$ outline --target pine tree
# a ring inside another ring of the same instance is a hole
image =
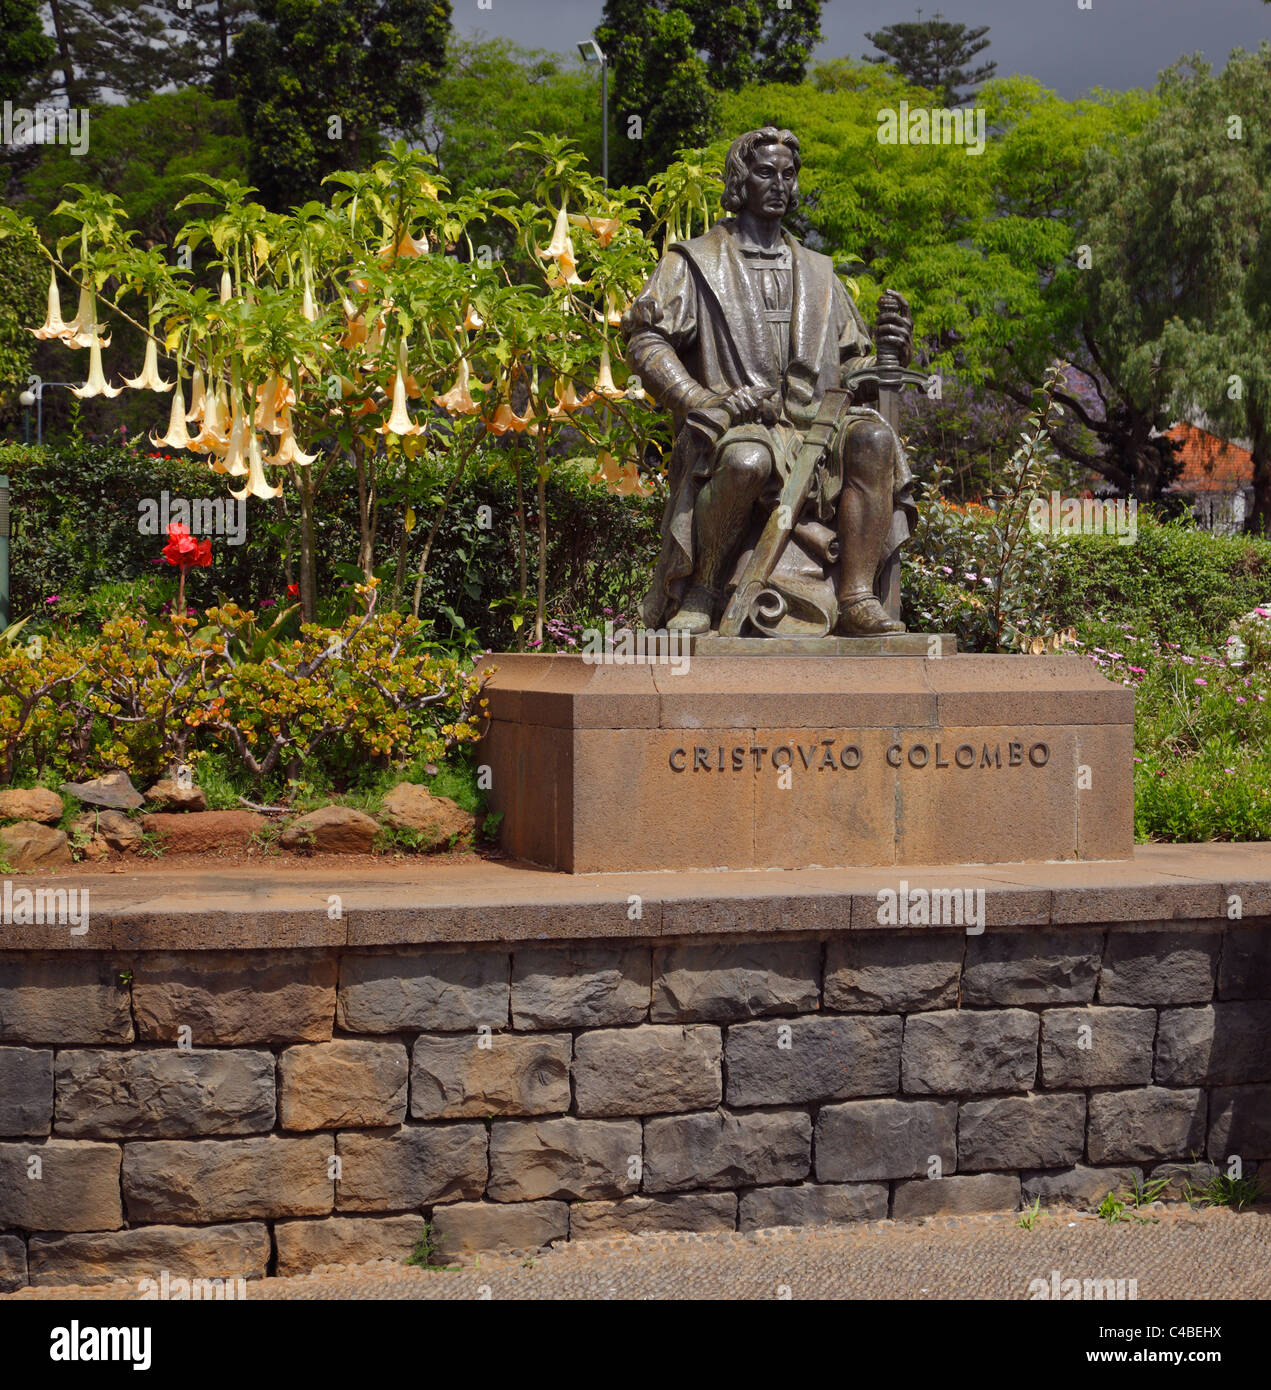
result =
[[[55,51],[53,42],[43,33],[36,0],[0,0],[0,100],[19,101],[27,91],[33,78],[46,71]]]
[[[134,99],[145,97],[175,79],[178,67],[168,25],[154,6],[142,0],[45,0],[40,12],[53,32],[55,51],[47,79],[47,96],[60,95],[69,106],[84,107],[101,100],[107,93]]]
[[[945,20],[939,10],[931,20],[922,21],[919,9],[919,20],[892,24],[865,36],[882,53],[862,55],[872,63],[892,63],[910,82],[938,94],[944,106],[954,107],[970,99],[976,86],[992,77],[996,70],[996,62],[990,61],[974,68],[967,67],[989,45],[987,24],[974,28]]]

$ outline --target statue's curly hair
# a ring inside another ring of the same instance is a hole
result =
[[[756,149],[766,145],[783,145],[792,155],[796,174],[789,210],[797,208],[799,201],[797,176],[801,166],[800,144],[797,138],[789,129],[778,129],[772,125],[745,133],[733,141],[727,155],[724,176],[725,188],[722,200],[723,209],[730,213],[739,212],[744,205],[743,188],[752,166]]]

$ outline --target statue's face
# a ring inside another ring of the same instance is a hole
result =
[[[797,177],[793,154],[783,145],[768,144],[756,147],[743,191],[745,207],[754,217],[779,220],[788,211]]]

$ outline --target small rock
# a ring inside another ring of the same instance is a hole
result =
[[[181,811],[200,812],[207,810],[205,794],[199,787],[192,785],[184,786],[174,778],[162,778],[153,784],[145,793],[145,802],[162,810],[177,812]]]
[[[81,783],[64,783],[60,789],[63,793],[73,795],[84,804],[126,811],[139,808],[143,803],[143,798],[133,785],[127,773],[121,770]]]
[[[477,819],[448,798],[434,795],[423,785],[404,782],[394,787],[382,800],[381,817],[385,824],[395,828],[416,830],[424,837],[421,848],[430,849],[460,841],[471,842]]]
[[[268,826],[267,817],[245,810],[195,812],[159,812],[146,814],[141,819],[143,829],[161,837],[165,851],[171,853],[193,853],[217,850],[246,848],[255,834]]]
[[[329,805],[300,817],[291,823],[282,833],[281,842],[284,848],[301,852],[370,853],[379,827],[373,818],[357,810],[343,806]]]
[[[0,830],[0,853],[13,871],[22,871],[70,866],[73,862],[67,836],[62,830],[30,821],[23,821]]]
[[[30,821],[51,824],[56,824],[63,812],[63,802],[57,794],[47,789],[38,787],[30,789],[9,789],[0,791],[0,820]]]
[[[95,862],[108,858],[110,854],[110,848],[103,835],[91,834],[85,843],[80,844],[74,847],[73,852],[77,857],[91,862]]]
[[[120,851],[134,851],[141,845],[143,833],[140,825],[120,811],[106,809],[95,812],[86,812],[76,817],[71,823],[71,829],[102,841],[106,847]],[[90,858],[97,857],[89,853]]]

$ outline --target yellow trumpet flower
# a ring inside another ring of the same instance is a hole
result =
[[[87,284],[81,286],[76,318],[64,327],[62,338],[66,345],[73,348],[91,347],[96,340],[102,348],[110,345],[111,337],[101,338],[97,321],[95,298]]]
[[[192,379],[190,405],[185,417],[187,421],[200,421],[204,416],[206,391],[204,376],[201,367],[196,365]]]
[[[221,459],[222,467],[219,471],[223,471],[232,476],[245,476],[249,470],[247,461],[249,424],[236,399],[234,405],[225,453]]]
[[[156,447],[161,445],[169,448],[183,450],[190,448],[191,442],[186,426],[185,404],[181,387],[178,379],[171,403],[170,417],[166,433],[162,436],[157,436],[151,431],[150,440]]]
[[[598,399],[618,399],[626,394],[625,389],[617,387],[613,380],[610,354],[607,340],[602,344],[601,363],[595,388],[585,396],[580,404],[587,405]]]
[[[37,329],[29,330],[40,340],[63,339],[73,330],[62,320],[59,291],[57,285],[55,268],[51,268],[45,322]]]
[[[457,378],[454,386],[443,395],[434,395],[434,403],[447,411],[450,415],[473,414],[478,413],[479,407],[473,399],[470,390],[471,379],[469,362],[466,357],[459,360]],[[488,389],[483,383],[477,382],[476,385],[483,390]]]
[[[539,248],[538,255],[544,259],[558,259],[570,244],[569,231],[569,221],[566,202],[563,198],[561,207],[556,219],[552,238],[547,246]]]
[[[122,388],[113,388],[108,385],[104,375],[101,356],[101,340],[93,333],[90,343],[90,359],[88,379],[84,386],[72,388],[73,394],[81,399],[102,396],[113,398],[121,394]]]
[[[392,409],[388,420],[377,428],[377,433],[384,435],[392,434],[401,437],[419,434],[422,428],[411,421],[406,404],[406,391],[402,373],[400,367],[395,374]]]
[[[271,487],[265,475],[259,441],[259,437],[255,431],[248,428],[247,459],[247,482],[243,490],[239,492],[231,491],[231,496],[240,501],[244,501],[249,495],[262,500],[271,500],[281,496],[283,490],[281,486]]]
[[[157,341],[151,335],[147,340],[141,374],[135,379],[124,379],[126,385],[133,389],[147,389],[157,392],[165,392],[172,389],[174,383],[160,378],[157,361]]]
[[[312,464],[317,458],[318,454],[305,454],[299,449],[289,420],[274,453],[264,459],[270,465],[294,464],[298,466],[306,466]]]
[[[590,216],[586,214],[573,214],[569,216],[569,221],[573,224],[591,231],[602,247],[607,247],[621,224],[620,218],[602,218]]]
[[[219,299],[222,304],[229,302],[232,297],[233,291],[232,279],[228,267],[225,267],[222,272],[219,289]]]

